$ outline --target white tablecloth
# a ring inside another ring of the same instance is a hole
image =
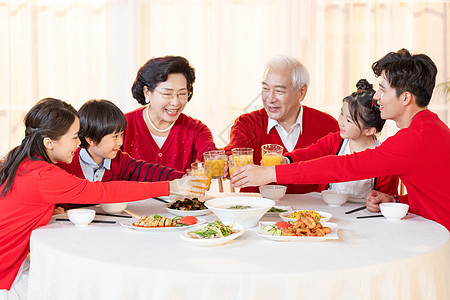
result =
[[[276,205],[289,205],[296,209],[313,209],[332,213],[333,217],[329,222],[337,223],[339,239],[320,242],[276,242],[255,235],[257,228],[249,229],[240,237],[230,243],[215,247],[195,247],[180,239],[181,231],[167,232],[142,232],[120,226],[120,221],[127,220],[116,218],[117,224],[91,224],[86,227],[76,227],[69,222],[54,222],[33,232],[31,239],[31,263],[29,285],[30,299],[275,299],[450,299],[450,244],[449,233],[443,226],[410,213],[402,221],[389,221],[382,218],[356,219],[356,216],[370,214],[365,210],[347,215],[343,213],[359,205],[347,203],[337,208],[328,207],[317,193],[305,195],[287,195]],[[128,204],[128,210],[138,215],[150,215],[164,212],[163,203],[153,200],[146,200]],[[264,217],[262,221],[279,221],[279,217]],[[216,219],[213,213],[203,217],[210,221]],[[97,215],[96,219],[115,219]]]

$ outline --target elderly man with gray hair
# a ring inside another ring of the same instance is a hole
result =
[[[224,148],[229,156],[233,148],[245,147],[254,149],[253,162],[258,165],[262,159],[261,146],[265,144],[277,144],[283,147],[283,152],[289,152],[295,149],[306,147],[328,134],[339,130],[338,122],[330,115],[301,104],[306,95],[309,83],[309,72],[303,64],[294,58],[289,56],[280,55],[270,59],[267,63],[263,76],[261,96],[264,108],[239,116],[231,128],[230,143]],[[287,193],[305,193],[317,191],[318,185],[288,185]],[[241,192],[255,192],[257,188],[250,187],[241,189]]]

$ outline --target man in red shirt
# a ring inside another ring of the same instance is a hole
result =
[[[279,55],[272,58],[267,63],[263,78],[261,95],[264,108],[240,116],[235,122],[231,129],[230,142],[225,148],[227,154],[230,155],[233,148],[250,148],[254,149],[253,163],[259,164],[261,160],[261,146],[265,144],[277,144],[283,146],[283,152],[289,152],[295,149],[307,147],[329,133],[339,131],[338,123],[332,116],[301,104],[306,95],[309,83],[309,74],[307,68],[293,57]],[[287,193],[306,193],[318,190],[317,184],[288,185]],[[241,190],[248,192],[257,191],[254,187]]]
[[[450,129],[438,116],[427,109],[435,84],[437,69],[433,61],[424,54],[411,55],[408,50],[402,49],[397,52],[391,52],[373,64],[372,69],[379,78],[379,88],[374,97],[374,105],[380,105],[381,118],[394,120],[400,129],[395,135],[389,138],[379,147],[344,156],[328,156],[313,160],[271,167],[261,167],[249,165],[235,171],[232,177],[232,182],[235,186],[240,187],[260,185],[275,181],[279,183],[315,183],[340,182],[389,175],[398,175],[407,188],[408,195],[400,196],[398,201],[409,204],[411,212],[440,223],[450,229],[450,195],[447,188],[450,176],[446,166],[450,166]],[[394,202],[397,198],[380,192],[372,191],[366,202],[368,210],[372,212],[379,211],[379,202]]]

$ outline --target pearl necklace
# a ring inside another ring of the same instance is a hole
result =
[[[156,125],[155,126],[151,120],[149,112],[149,106],[147,106],[147,115],[146,113],[149,123],[154,130],[160,133],[164,133],[168,131],[170,131],[170,130],[173,126],[175,122],[172,123],[168,128],[164,129],[161,129],[163,130],[157,128]]]

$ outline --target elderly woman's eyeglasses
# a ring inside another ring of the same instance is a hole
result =
[[[171,92],[164,91],[160,91],[156,89],[154,90],[159,93],[161,96],[167,100],[172,100],[175,96],[181,101],[187,101],[191,93],[190,91],[184,90],[177,93],[175,92],[169,93]]]

